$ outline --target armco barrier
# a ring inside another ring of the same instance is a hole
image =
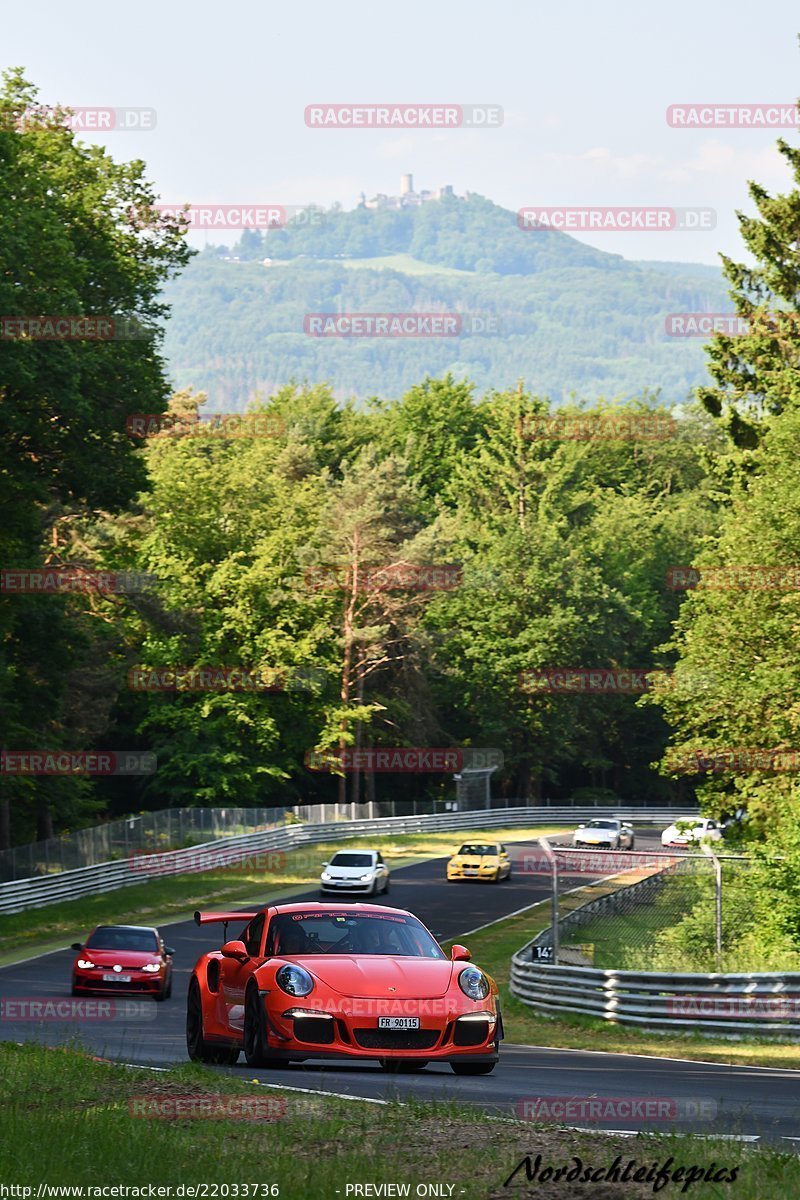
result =
[[[533,961],[533,946],[552,944],[552,931],[547,928],[511,957],[510,994],[538,1012],[554,1017],[567,1013],[585,1014],[616,1023],[663,1030],[688,1029],[736,1038],[744,1032],[764,1037],[777,1036],[793,1041],[800,1032],[800,973],[670,973],[609,970],[570,965],[555,965]],[[661,886],[659,876],[666,876],[676,868],[667,866],[664,871],[576,908],[559,923],[559,930],[580,926],[585,920],[614,905],[616,897],[639,888],[645,894]]]
[[[197,860],[199,854],[223,847],[227,855],[234,852],[288,851],[301,846],[376,834],[411,833],[578,823],[598,815],[614,815],[626,820],[666,823],[680,817],[697,815],[694,809],[611,808],[563,808],[521,807],[510,809],[494,809],[358,821],[290,825],[264,832],[232,837],[167,853],[161,857],[169,861],[171,869],[159,874],[179,874]],[[84,896],[106,892],[147,881],[141,870],[135,869],[127,859],[0,885],[0,914],[18,912]]]

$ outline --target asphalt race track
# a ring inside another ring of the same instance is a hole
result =
[[[681,1060],[603,1053],[600,1033],[597,1052],[560,1050],[505,1044],[493,1075],[483,1078],[456,1077],[448,1067],[431,1065],[420,1073],[388,1076],[376,1065],[292,1064],[278,1071],[254,1071],[243,1064],[220,1071],[243,1072],[267,1085],[315,1089],[381,1100],[413,1095],[426,1099],[458,1099],[506,1116],[531,1115],[525,1105],[538,1098],[610,1098],[634,1101],[629,1119],[596,1120],[564,1119],[561,1124],[615,1130],[672,1129],[776,1141],[787,1151],[800,1145],[800,1075],[790,1070],[736,1067]],[[186,986],[193,962],[221,936],[218,927],[197,928],[192,921],[161,926],[167,942],[176,949],[172,999],[162,1004],[136,1000],[136,1018],[71,1022],[20,1020],[5,1011],[0,1020],[0,1040],[21,1041],[38,1040],[50,1044],[74,1043],[98,1055],[140,1065],[163,1066],[186,1060],[184,1032]],[[444,858],[393,871],[387,904],[414,911],[439,939],[454,939],[549,896],[549,878],[519,871],[523,856],[538,853],[536,843],[508,843],[515,869],[512,880],[495,885],[470,881],[448,885],[444,879]],[[70,996],[71,950],[61,950],[0,969],[1,1000],[63,999]],[[648,1120],[640,1105],[647,1098],[661,1101],[662,1120]],[[637,829],[637,849],[661,849],[652,832]],[[566,886],[581,886],[593,877],[582,873]],[[89,931],[76,929],[72,941],[82,938]],[[318,899],[315,890],[302,898]]]

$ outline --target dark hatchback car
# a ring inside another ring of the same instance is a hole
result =
[[[71,948],[77,952],[72,971],[72,994],[103,993],[150,995],[160,1001],[169,999],[172,989],[172,958],[174,951],[165,945],[158,930],[151,927],[116,925],[100,925],[95,928],[84,943],[73,943]]]

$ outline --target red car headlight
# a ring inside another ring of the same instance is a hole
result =
[[[471,966],[460,972],[458,979],[459,986],[464,994],[473,1000],[481,1000],[486,998],[490,991],[490,985],[485,975],[477,967]]]
[[[95,964],[91,961],[87,959],[78,959],[77,964],[78,969],[85,970],[94,968]]]
[[[286,964],[277,971],[275,978],[278,985],[286,994],[297,997],[307,996],[313,989],[314,983],[313,977],[303,968],[294,964]]]

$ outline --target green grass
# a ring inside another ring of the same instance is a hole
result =
[[[485,835],[477,831],[410,834],[344,840],[321,845],[302,847],[287,853],[282,869],[243,870],[223,869],[181,876],[156,878],[114,891],[15,914],[0,916],[0,963],[58,948],[80,939],[96,924],[103,922],[163,923],[166,919],[188,918],[196,908],[219,908],[225,906],[261,905],[303,891],[318,882],[322,863],[336,851],[349,847],[368,846],[380,850],[391,868],[450,854],[468,837],[507,841],[526,840],[560,831],[555,827],[531,829],[501,829]]]
[[[693,1183],[690,1197],[729,1197],[733,1200],[771,1200],[800,1194],[800,1159],[792,1154],[748,1149],[737,1143],[664,1134],[631,1138],[574,1132],[509,1119],[499,1122],[464,1105],[412,1102],[379,1105],[257,1086],[243,1070],[238,1078],[192,1064],[164,1072],[152,1073],[94,1061],[74,1051],[0,1044],[0,1072],[6,1084],[0,1093],[0,1178],[3,1184],[30,1187],[35,1198],[37,1186],[196,1185],[228,1185],[227,1196],[234,1196],[232,1185],[260,1185],[249,1197],[270,1196],[269,1185],[276,1185],[282,1200],[345,1200],[347,1183],[409,1182],[413,1196],[419,1183],[453,1184],[452,1196],[469,1200],[490,1197],[561,1196],[624,1197],[637,1200],[653,1195],[653,1184],[539,1186],[527,1183],[523,1169],[506,1188],[503,1184],[526,1156],[542,1156],[542,1166],[571,1164],[573,1155],[595,1168],[608,1168],[616,1156],[647,1166],[673,1158],[671,1168],[739,1169],[734,1185]],[[179,1096],[213,1105],[267,1101],[281,1110],[274,1120],[144,1118],[135,1113],[172,1110]],[[663,1188],[665,1198],[681,1194],[680,1182]]]
[[[701,1035],[647,1032],[578,1014],[567,1014],[557,1019],[538,1014],[511,995],[508,988],[511,955],[551,924],[549,899],[514,917],[502,919],[465,939],[476,963],[496,979],[500,989],[506,1040],[511,1043],[549,1047],[581,1049],[683,1058],[739,1065],[800,1068],[800,1054],[796,1042],[752,1039],[733,1041]],[[561,898],[561,914],[619,886],[614,880],[601,884],[590,885]],[[586,930],[581,927],[580,942],[589,942]]]
[[[685,898],[670,891],[668,882],[662,893],[656,896],[655,902],[643,904],[635,910],[619,916],[612,915],[589,922],[580,926],[580,941],[594,945],[594,966],[600,969],[623,969],[648,970],[647,946],[652,946],[657,933],[674,926],[691,906],[678,907],[678,901]],[[713,924],[713,890],[710,894],[709,921]],[[685,969],[677,960],[671,968],[676,971]],[[632,951],[636,953],[636,962],[627,963]],[[706,969],[714,971],[713,962]]]
[[[721,960],[717,963],[714,934],[715,924],[714,880],[707,875],[677,875],[667,880],[651,899],[638,905],[631,911],[599,917],[580,927],[580,940],[594,945],[594,965],[599,968],[637,971],[748,972],[796,972],[800,967],[800,951],[791,936],[760,928],[752,910],[753,880],[735,876],[723,883],[723,939]]]
[[[324,260],[317,260],[352,269],[370,269],[374,270],[389,269],[401,272],[408,275],[419,276],[439,275],[475,277],[475,272],[466,270],[426,263],[408,254],[403,253],[378,257]]]

